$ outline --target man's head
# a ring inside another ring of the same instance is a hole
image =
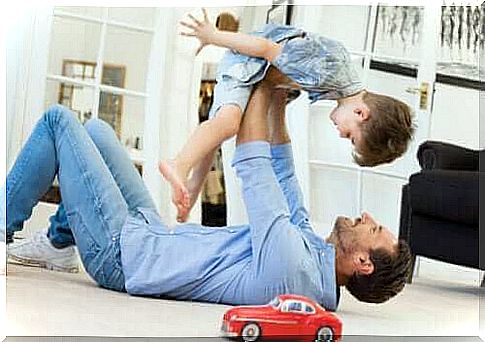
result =
[[[398,241],[388,229],[380,225],[368,214],[364,213],[361,217],[354,220],[344,217],[340,217],[336,220],[334,228],[327,241],[335,245],[336,253],[336,272],[339,285],[345,285],[349,292],[360,301],[375,303],[382,303],[394,296],[402,290],[411,271],[412,266],[410,249],[404,241]]]
[[[366,91],[363,91],[355,95],[339,100],[338,105],[330,114],[331,119],[337,127],[341,137],[350,139],[355,146],[354,159],[356,163],[362,166],[373,166],[391,162],[404,154],[414,133],[415,128],[412,123],[412,114],[409,106],[402,102],[391,97]]]

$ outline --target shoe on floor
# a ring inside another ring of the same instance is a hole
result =
[[[17,242],[7,245],[7,249],[8,263],[12,263],[27,266],[39,267],[62,272],[74,273],[78,272],[78,259],[75,247],[71,246],[60,249],[55,248],[48,239],[46,229],[38,232],[31,237],[20,242]]]

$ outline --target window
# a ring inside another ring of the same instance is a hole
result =
[[[271,302],[270,300],[269,306],[270,305],[276,308],[279,307],[280,303],[281,303],[278,297],[274,298]]]
[[[315,313],[315,309],[311,306],[308,304],[306,304],[305,307],[305,313],[306,313],[310,314]]]
[[[65,105],[75,112],[82,123],[92,117],[102,119],[110,124],[136,164],[140,166],[144,163],[143,150],[145,115],[145,103],[147,99],[146,86],[148,72],[147,68],[151,47],[157,10],[153,8],[112,8],[90,7],[55,7],[53,19],[45,101],[45,107],[58,103]]]
[[[61,104],[71,109],[82,123],[91,118],[98,118],[105,121],[112,126],[121,142],[126,148],[138,171],[142,174],[145,161],[143,153],[145,118],[145,104],[148,98],[146,88],[149,59],[158,11],[153,8],[113,8],[91,7],[55,7],[52,20],[44,108],[56,104]],[[58,204],[60,200],[58,188],[55,184],[49,191],[48,197],[42,199]]]
[[[300,302],[287,302],[286,309],[286,311],[291,312],[301,312],[302,310],[302,303]]]

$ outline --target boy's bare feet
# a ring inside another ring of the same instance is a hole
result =
[[[190,201],[189,199],[189,203],[188,207],[184,206],[177,207],[177,219],[176,217],[177,222],[182,223],[186,222],[195,203],[197,199],[198,195],[199,194],[190,194],[189,192]]]
[[[176,166],[175,161],[171,160],[164,160],[159,162],[159,170],[165,179],[170,183],[172,190],[172,201],[175,205],[178,213],[184,213],[189,210],[190,202],[190,196],[184,181],[185,179],[178,170]]]
[[[187,182],[187,189],[189,194],[189,198],[190,198],[188,207],[182,207],[178,210],[177,217],[177,221],[183,223],[181,222],[186,222],[193,207],[199,195],[203,185],[205,178],[192,175]]]

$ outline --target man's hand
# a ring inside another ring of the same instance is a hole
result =
[[[199,20],[189,13],[188,16],[191,22],[180,21],[180,24],[192,30],[191,32],[181,32],[180,34],[184,36],[195,37],[199,40],[200,44],[196,52],[196,56],[206,45],[212,44],[214,36],[216,35],[218,31],[216,27],[210,22],[206,10],[202,8],[203,15],[204,17],[202,21]]]

